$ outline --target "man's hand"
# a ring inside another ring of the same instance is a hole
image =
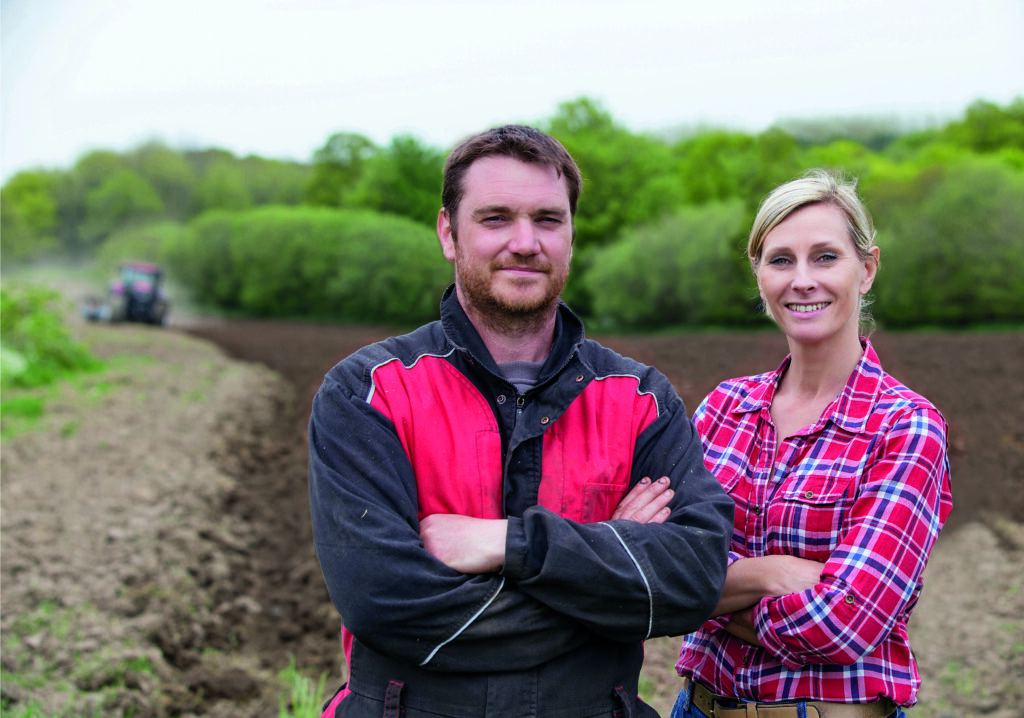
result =
[[[669,518],[671,512],[668,505],[674,494],[673,490],[669,488],[670,484],[668,477],[663,477],[657,481],[653,482],[645,476],[621,501],[612,515],[612,519],[624,519],[644,523],[662,523]]]
[[[503,519],[482,519],[452,514],[436,514],[425,517],[420,523],[420,535],[426,549],[433,556],[454,570],[469,574],[487,573],[500,570],[504,562],[507,521]]]

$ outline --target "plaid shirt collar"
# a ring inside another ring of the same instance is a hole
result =
[[[830,421],[851,433],[859,433],[867,430],[867,423],[880,391],[883,372],[880,362],[869,340],[865,337],[860,337],[864,351],[842,392],[832,401],[815,424],[807,430],[807,434],[819,433]],[[791,355],[787,356],[775,371],[764,376],[767,381],[759,382],[746,398],[731,410],[736,414],[755,412],[769,409],[779,384],[791,361]]]

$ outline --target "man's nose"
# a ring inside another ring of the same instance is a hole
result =
[[[512,223],[511,230],[512,234],[508,243],[508,250],[516,254],[537,254],[540,250],[540,245],[536,229],[532,221],[528,218],[521,218]]]

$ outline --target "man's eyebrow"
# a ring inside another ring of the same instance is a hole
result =
[[[487,205],[478,207],[472,212],[472,217],[481,217],[494,214],[507,214],[511,212],[511,208],[504,205]]]
[[[513,214],[516,212],[510,206],[504,205],[489,205],[478,207],[472,212],[471,216],[475,218],[485,217],[496,214]],[[563,218],[568,216],[569,212],[567,208],[556,206],[551,207],[541,207],[530,211],[530,216],[546,216],[559,217]]]
[[[535,215],[539,215],[561,217],[566,217],[570,214],[568,209],[566,208],[556,206],[551,208],[541,208],[532,213]]]

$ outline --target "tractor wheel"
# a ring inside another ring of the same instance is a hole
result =
[[[123,295],[115,295],[110,297],[109,302],[109,315],[111,323],[118,323],[124,321],[126,317],[127,307],[127,298]]]
[[[149,319],[149,323],[162,326],[167,323],[167,310],[168,308],[166,302],[158,301],[153,306]]]

